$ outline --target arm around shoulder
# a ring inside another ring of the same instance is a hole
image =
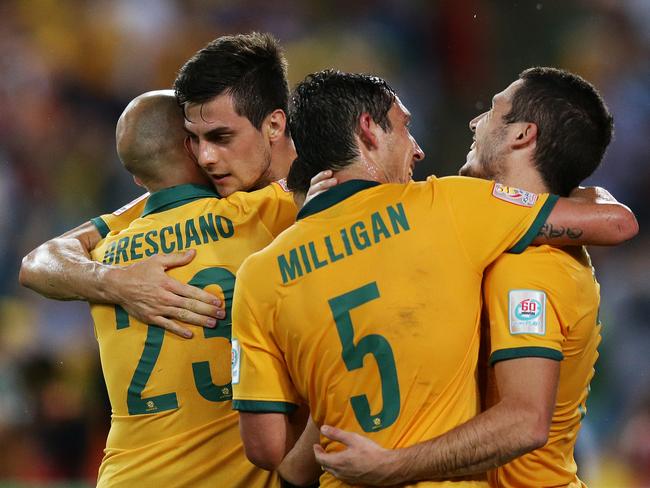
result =
[[[634,214],[628,207],[616,201],[612,195],[602,188],[596,187],[575,189],[569,198],[560,198],[547,219],[534,243],[539,244],[562,245],[618,245],[634,237],[639,231],[638,223]]]
[[[89,221],[82,225],[44,243],[39,246],[23,258],[20,270],[19,279],[21,285],[29,288],[46,297],[61,300],[83,300],[92,299],[104,291],[99,287],[93,287],[93,278],[107,270],[100,270],[101,265],[90,258],[90,252],[102,238],[100,233],[93,223]]]

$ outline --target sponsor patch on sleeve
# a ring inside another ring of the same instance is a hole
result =
[[[509,290],[509,329],[511,334],[528,334],[545,335],[546,325],[546,317],[545,313],[546,303],[546,296],[544,292],[539,290]]]
[[[528,207],[532,207],[538,199],[538,194],[530,192],[512,187],[506,186],[499,183],[495,183],[492,194],[496,198],[521,206]]]
[[[240,374],[241,350],[238,340],[233,338],[232,340],[231,357],[231,364],[232,384],[239,384]]]
[[[125,212],[143,200],[149,197],[149,193],[147,192],[134,200],[128,203],[119,209],[113,212],[113,215],[118,216]]]
[[[286,192],[290,192],[289,188],[288,188],[286,179],[284,178],[279,180],[278,180],[274,183],[276,183]]]

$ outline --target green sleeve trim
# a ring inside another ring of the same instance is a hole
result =
[[[560,197],[558,195],[550,194],[527,232],[507,253],[520,254],[534,241],[543,225],[544,225],[549,215]]]
[[[110,231],[109,227],[107,225],[101,217],[96,217],[91,219],[91,221],[95,226],[101,235],[102,238],[105,238],[106,236]]]
[[[233,400],[233,409],[238,411],[258,413],[283,413],[290,414],[299,407],[295,404],[287,402],[275,401],[265,401],[243,400]]]
[[[511,348],[494,351],[489,358],[489,365],[491,366],[500,361],[521,358],[532,357],[545,358],[558,361],[562,361],[564,357],[560,351],[545,347],[520,347],[518,348]]]

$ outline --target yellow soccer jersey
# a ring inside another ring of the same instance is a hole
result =
[[[128,227],[131,222],[141,216],[150,193],[146,193],[117,210],[109,214],[105,214],[90,220],[98,230],[103,238],[111,231],[119,231]]]
[[[98,481],[100,487],[264,487],[277,485],[277,476],[254,467],[245,457],[238,427],[238,413],[232,410],[230,370],[230,346],[232,294],[237,270],[246,256],[261,249],[295,220],[296,210],[291,195],[275,184],[253,193],[237,193],[220,200],[213,189],[193,185],[182,185],[151,194],[142,215],[121,232],[109,234],[92,253],[93,259],[107,264],[125,266],[156,254],[195,248],[198,254],[188,266],[169,270],[169,276],[212,292],[225,300],[227,316],[213,330],[194,327],[194,339],[182,339],[157,327],[144,325],[131,318],[118,306],[93,304],[91,308],[100,349],[102,367],[112,408],[112,422]]]
[[[482,270],[502,252],[514,247],[523,248],[535,237],[556,199],[520,192],[486,181],[470,178],[452,177],[407,184],[382,184],[356,180],[343,183],[310,201],[300,212],[298,222],[276,239],[270,246],[250,257],[239,271],[233,310],[233,369],[234,409],[255,412],[290,412],[297,404],[308,403],[314,421],[365,434],[384,447],[404,447],[439,435],[478,414],[479,406],[475,377],[478,352]],[[322,486],[346,486],[325,472],[321,479]],[[485,486],[480,482],[456,482],[448,486]],[[338,447],[323,441],[328,451]],[[444,486],[444,483],[420,483],[424,485]]]
[[[599,290],[587,253],[581,248],[563,250],[545,246],[530,248],[519,256],[503,255],[487,271],[484,287],[484,296],[489,318],[491,349],[490,364],[503,360],[524,357],[540,357],[561,361],[556,402],[547,445],[521,457],[489,473],[490,484],[495,487],[584,486],[577,476],[573,452],[581,421],[586,412],[586,400],[595,362],[598,356],[597,347],[600,341],[600,326],[598,322]]]

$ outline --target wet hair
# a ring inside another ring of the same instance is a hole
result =
[[[525,70],[519,75],[523,82],[513,95],[511,111],[503,117],[506,123],[529,122],[537,124],[537,142],[534,156],[537,168],[549,190],[554,193],[565,196],[583,180],[593,173],[600,163],[612,137],[613,129],[613,119],[600,94],[592,85],[579,76],[566,71],[547,67],[536,67]]]
[[[288,187],[295,191],[306,192],[311,178],[321,171],[328,169],[339,170],[353,162],[360,155],[354,136],[359,128],[359,119],[363,113],[368,113],[374,121],[385,131],[391,131],[392,127],[388,117],[388,113],[396,97],[394,90],[382,79],[372,75],[346,73],[333,70],[326,70],[308,75],[302,82],[298,84],[292,94],[289,112],[289,124],[298,157],[292,165],[287,180]]]
[[[265,117],[278,108],[286,112],[289,93],[287,78],[287,62],[277,40],[269,34],[254,32],[250,33],[216,38],[199,51],[181,67],[174,82],[174,90],[179,103],[184,107],[189,103],[202,104],[223,93],[232,95],[235,111],[240,115],[245,117],[259,130]]]

